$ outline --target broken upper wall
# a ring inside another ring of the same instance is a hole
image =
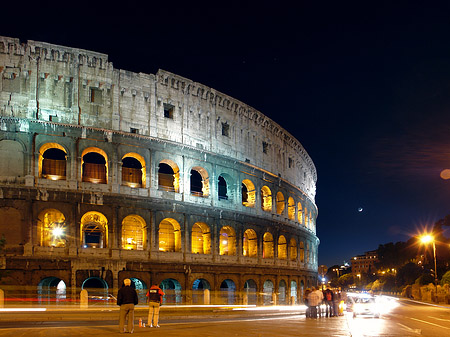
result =
[[[204,85],[159,69],[157,75],[131,72],[114,68],[107,55],[99,53],[33,41],[22,43],[17,39],[0,36],[0,116],[32,119],[134,133],[184,144],[206,152],[218,153],[266,170],[273,179],[284,179],[300,189],[314,199],[317,176],[313,162],[300,143],[275,122],[258,111],[239,101]]]

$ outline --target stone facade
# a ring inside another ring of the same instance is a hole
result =
[[[279,299],[300,297],[302,287],[316,284],[318,240],[315,227],[317,211],[314,201],[317,176],[313,162],[299,142],[285,130],[260,112],[237,100],[206,86],[162,70],[154,74],[134,73],[114,68],[105,54],[32,41],[22,43],[17,39],[0,37],[0,233],[5,235],[7,244],[0,261],[0,268],[9,271],[0,283],[52,288],[59,280],[72,289],[87,287],[86,280],[93,280],[106,289],[118,287],[124,278],[130,277],[145,288],[156,282],[180,295],[182,301],[193,301],[191,292],[202,289],[236,294],[245,291],[281,293]]]

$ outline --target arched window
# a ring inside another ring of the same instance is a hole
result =
[[[220,230],[219,255],[236,255],[236,237],[235,232],[233,228],[229,226],[225,226]]]
[[[282,235],[280,235],[278,241],[278,258],[284,260],[288,259],[287,258],[287,243],[285,237]]]
[[[292,261],[296,261],[297,257],[297,244],[295,239],[293,238],[292,237],[289,243],[289,259]]]
[[[106,248],[108,241],[108,228],[107,221],[106,217],[102,214],[98,212],[89,212],[83,215],[81,219],[81,241],[82,247],[87,248]]]
[[[82,156],[82,181],[87,182],[105,184],[107,183],[107,173],[108,175],[107,166],[106,152],[97,148],[89,148],[84,150]]]
[[[276,196],[276,204],[277,214],[282,214],[284,210],[285,206],[285,201],[283,193],[279,191]]]
[[[242,204],[246,207],[254,207],[255,205],[255,187],[253,183],[248,179],[246,179],[242,181]]]
[[[268,232],[266,232],[263,237],[263,258],[273,258],[274,256],[274,242],[272,234]]]
[[[140,216],[136,215],[128,215],[122,222],[122,249],[131,250],[143,250],[146,239],[146,230],[145,232],[146,225],[145,221]]]
[[[191,185],[190,191],[192,195],[202,197],[207,197],[209,194],[209,178],[207,172],[204,168],[200,167],[193,167],[190,173],[191,174],[190,179],[190,187]]]
[[[258,245],[256,232],[252,229],[248,229],[244,232],[243,243],[243,256],[253,257],[257,257],[257,252],[258,250],[257,245]]]
[[[228,200],[227,189],[227,183],[223,176],[219,176],[218,181],[218,199],[221,200]]]
[[[297,207],[298,208],[297,217],[299,224],[303,224],[303,217],[302,206],[300,202],[298,202]]]
[[[53,209],[48,209],[41,212],[38,217],[38,223],[37,223],[40,245],[46,247],[66,247],[67,234],[68,228],[67,228],[64,215],[59,210]]]
[[[168,252],[181,252],[181,230],[180,226],[176,220],[167,218],[160,222],[159,229],[159,251]]]
[[[132,187],[145,187],[145,162],[142,156],[138,154],[134,153],[127,153],[122,159],[122,184]]]
[[[211,237],[210,230],[209,226],[204,223],[199,222],[194,224],[192,228],[191,239],[191,252],[194,254],[211,254]]]
[[[179,173],[179,169],[177,165],[172,161],[168,160],[164,160],[159,163],[158,172],[158,189],[160,190],[179,193],[179,180],[180,182]]]
[[[60,145],[56,143],[47,143],[40,148],[39,155],[39,176],[46,179],[55,180],[66,180],[66,152],[64,148]]]
[[[305,227],[309,229],[310,228],[309,225],[310,225],[309,222],[309,216],[308,211],[305,207],[304,213],[305,223]]]
[[[272,198],[271,191],[268,186],[263,186],[261,189],[261,206],[263,210],[267,212],[271,212],[272,210]]]
[[[303,263],[304,263],[305,259],[304,244],[304,242],[302,241],[300,241],[300,262]]]
[[[310,263],[311,262],[310,257],[310,244],[308,241],[306,244],[306,263]]]
[[[295,220],[295,203],[293,198],[291,197],[289,197],[288,200],[288,218],[291,220]]]

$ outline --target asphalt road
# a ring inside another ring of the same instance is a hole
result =
[[[221,336],[225,337],[238,336],[254,337],[271,336],[351,336],[355,337],[364,336],[387,336],[391,337],[428,336],[433,337],[450,336],[450,307],[425,305],[420,303],[402,300],[397,307],[377,318],[366,316],[353,318],[351,314],[339,317],[311,319],[307,319],[301,309],[289,308],[271,308],[244,310],[237,308],[233,310],[226,308],[202,310],[187,309],[181,312],[167,308],[161,313],[160,328],[139,328],[136,323],[134,334],[145,336],[182,336],[186,337]],[[41,314],[48,318],[44,320],[33,314],[8,312],[0,312],[0,336],[111,336],[119,336],[117,321],[118,310],[81,312],[69,310],[63,314],[56,311]],[[145,319],[145,307],[137,310],[136,320],[141,316]]]

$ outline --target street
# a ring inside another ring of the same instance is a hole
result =
[[[146,323],[145,308],[137,309],[135,329],[134,333],[138,335],[166,336],[170,337],[181,336],[250,336],[254,337],[271,336],[390,336],[450,336],[450,307],[428,305],[406,300],[400,300],[396,308],[378,318],[367,316],[353,318],[351,313],[338,317],[311,319],[305,318],[304,312],[287,307],[257,308],[244,310],[238,308],[231,310],[222,308],[200,312],[190,311],[192,316],[185,312],[180,314],[176,309],[166,308],[166,313],[162,312],[160,322],[161,328],[140,328],[137,323],[140,316]],[[0,323],[0,336],[105,336],[118,335],[118,311],[109,310],[108,314],[100,312],[82,312],[77,315],[69,313],[63,317],[54,312],[46,314],[50,316],[47,321],[34,319],[32,314],[27,316],[23,313],[19,314],[20,318],[13,312],[2,313]]]

